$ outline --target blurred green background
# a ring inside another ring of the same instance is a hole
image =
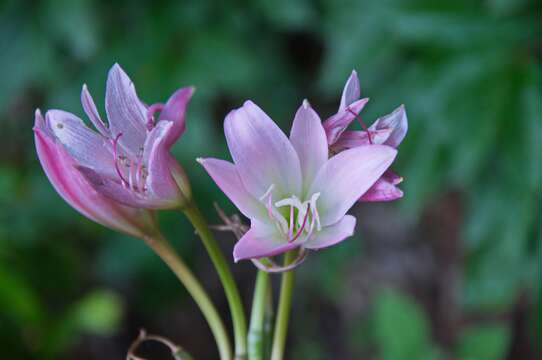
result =
[[[162,263],[140,241],[108,231],[81,216],[61,200],[46,179],[35,155],[32,132],[34,109],[60,108],[84,116],[78,100],[82,83],[87,83],[103,115],[103,99],[107,70],[118,61],[135,81],[140,97],[148,103],[162,101],[178,87],[192,84],[198,88],[187,115],[187,131],[173,150],[190,175],[195,194],[213,223],[219,223],[211,202],[216,201],[231,214],[235,210],[194,160],[198,155],[228,157],[221,125],[226,112],[250,97],[286,130],[303,98],[308,98],[323,118],[335,112],[343,84],[353,67],[359,71],[363,95],[372,98],[363,115],[367,123],[405,103],[411,125],[394,168],[405,177],[403,200],[387,204],[361,204],[352,211],[359,219],[356,235],[340,245],[313,255],[299,270],[287,354],[292,359],[540,359],[542,335],[542,206],[542,2],[535,0],[438,1],[394,0],[364,1],[307,0],[245,1],[3,1],[0,6],[0,353],[1,359],[121,359],[140,328],[173,338],[199,359],[216,359],[213,340],[196,306]],[[187,222],[179,214],[164,212],[159,219],[166,233],[202,279],[225,316],[228,312],[221,288],[204,251]],[[246,262],[233,267],[247,306],[250,302],[255,270]],[[168,354],[158,346],[146,345],[141,351],[151,359],[166,359]],[[234,240],[231,234],[217,234],[229,259]]]

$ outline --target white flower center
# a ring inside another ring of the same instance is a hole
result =
[[[317,208],[316,203],[321,193],[313,193],[308,200],[302,202],[297,196],[293,195],[290,197],[274,202],[272,196],[274,185],[269,188],[260,199],[265,205],[268,211],[268,215],[270,219],[288,242],[292,242],[301,238],[303,243],[309,240],[315,231],[321,231],[321,225]],[[286,211],[282,210],[278,210],[286,207]]]

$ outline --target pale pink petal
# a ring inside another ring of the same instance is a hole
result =
[[[233,251],[234,261],[237,262],[241,260],[274,256],[291,250],[299,246],[299,241],[289,242],[279,234],[274,226],[252,219],[251,222],[251,228],[236,244]]]
[[[346,109],[346,107],[350,105],[356,101],[360,98],[360,86],[359,79],[355,70],[353,70],[344,87],[338,112],[340,112]]]
[[[176,140],[181,136],[185,129],[185,115],[186,107],[194,92],[194,87],[185,87],[178,90],[169,98],[160,114],[159,120],[165,120],[173,122],[173,127],[169,132],[166,141],[166,147],[171,147]]]
[[[334,245],[353,235],[356,222],[356,217],[349,215],[345,215],[340,221],[332,225],[324,227],[321,231],[315,233],[315,236],[303,245],[304,248],[316,250]]]
[[[376,131],[369,130],[370,134],[370,139],[367,131],[361,130],[348,130],[342,133],[339,138],[332,146],[333,151],[338,152],[347,149],[365,145],[376,144],[382,144],[388,139],[392,132],[392,129],[383,129],[381,130],[374,130]]]
[[[54,188],[65,201],[82,214],[90,219],[107,227],[137,237],[141,237],[152,234],[154,230],[154,222],[149,212],[142,210],[126,207],[113,202],[95,191],[75,168],[76,164],[61,144],[56,143],[51,135],[40,112],[36,110],[36,119],[34,128],[36,149],[41,165]]]
[[[389,146],[396,147],[400,144],[406,135],[408,128],[408,122],[406,112],[403,104],[391,113],[382,117],[378,119],[371,125],[370,130],[393,129],[391,134],[384,144]]]
[[[290,140],[298,155],[300,161],[303,179],[303,186],[305,192],[312,182],[317,172],[327,160],[328,156],[328,146],[325,132],[322,126],[321,121],[318,115],[311,107],[309,103],[305,100],[302,105],[298,110],[295,116],[290,136]]]
[[[147,109],[139,99],[136,93],[135,86],[128,76],[117,63],[109,71],[106,88],[105,106],[109,122],[109,126],[112,137],[115,137],[122,133],[119,142],[126,152],[133,156],[137,156],[140,152],[144,144],[146,136]]]
[[[197,160],[205,169],[218,186],[225,194],[244,215],[249,218],[253,218],[264,219],[267,215],[265,208],[259,201],[247,192],[238,174],[234,164],[224,160],[210,158],[200,159]]]
[[[330,117],[323,122],[323,126],[326,132],[329,146],[333,144],[338,140],[340,136],[347,128],[350,124],[361,111],[369,99],[365,98],[356,101],[348,106],[347,109],[338,112],[334,115]]]
[[[109,138],[110,136],[109,130],[104,123],[101,118],[91,95],[88,89],[86,84],[84,84],[82,89],[81,96],[81,102],[84,110],[87,115],[95,127],[103,137]]]
[[[147,187],[148,197],[154,197],[162,199],[161,205],[165,208],[177,206],[180,201],[184,201],[177,184],[173,178],[170,171],[171,154],[168,152],[167,141],[169,134],[174,128],[174,123],[170,121],[160,120],[149,134],[144,145],[143,162],[147,167],[148,175],[145,183]]]
[[[399,189],[396,185],[402,181],[401,177],[388,170],[384,174],[367,192],[360,197],[359,201],[364,202],[373,202],[390,201],[398,199],[403,197],[403,191]]]
[[[45,116],[45,122],[50,132],[64,147],[68,152],[79,164],[93,169],[98,172],[109,175],[115,174],[114,165],[115,159],[113,153],[111,144],[109,140],[88,128],[81,119],[70,113],[60,110],[49,110]]]
[[[254,197],[259,198],[274,184],[278,197],[288,197],[294,194],[299,194],[301,190],[301,171],[299,159],[295,150],[289,140],[281,130],[260,108],[250,101],[246,101],[241,108],[231,111],[226,117],[224,127],[228,145],[238,172],[245,187]]]
[[[380,177],[389,168],[398,151],[389,146],[377,145],[368,145],[346,150],[329,159],[318,173],[310,189],[309,194],[321,193],[317,203],[321,221],[324,226],[335,223],[341,219],[352,206]]]

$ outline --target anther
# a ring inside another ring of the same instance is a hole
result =
[[[370,132],[359,115],[360,114],[356,114],[350,107],[347,107],[346,110],[352,114],[358,121],[363,129],[367,134],[369,142],[371,145],[373,144]]]

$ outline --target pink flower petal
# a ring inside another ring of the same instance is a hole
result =
[[[396,148],[402,141],[406,135],[408,128],[408,122],[406,112],[403,104],[391,113],[382,117],[378,119],[371,125],[370,130],[392,129],[392,133],[384,144],[391,146]]]
[[[45,121],[49,131],[64,147],[73,158],[80,164],[105,174],[111,175],[115,175],[114,164],[114,157],[111,144],[109,140],[88,128],[81,119],[70,113],[60,110],[49,110],[45,116]]]
[[[397,154],[397,150],[388,146],[378,145],[368,145],[346,150],[329,159],[318,173],[310,189],[309,194],[321,193],[317,204],[323,226],[333,224],[340,220],[358,199],[362,195],[372,186],[389,167]]]
[[[248,100],[241,108],[231,111],[226,117],[224,127],[228,145],[238,172],[248,192],[257,198],[261,197],[273,184],[279,198],[298,194],[301,190],[301,171],[299,159],[295,150],[289,140],[275,123],[256,105]]]
[[[339,138],[332,146],[333,151],[338,152],[347,149],[365,145],[378,144],[382,144],[388,139],[392,132],[392,129],[381,129],[383,130],[369,131],[371,138],[369,142],[368,131],[352,131],[348,130],[343,132]]]
[[[350,105],[356,101],[360,98],[360,85],[356,70],[353,70],[344,87],[338,112],[340,112],[346,109],[346,107]]]
[[[311,108],[309,103],[305,100],[302,105],[298,110],[295,116],[290,136],[290,140],[298,155],[300,161],[303,179],[303,187],[306,192],[317,172],[325,163],[328,157],[328,146],[325,132],[322,126],[321,121],[317,113]]]
[[[176,130],[173,122],[169,121],[161,120],[156,125],[149,134],[145,143],[143,157],[143,164],[147,165],[148,176],[145,183],[150,194],[146,195],[150,198],[154,197],[162,199],[161,206],[167,208],[177,206],[180,202],[184,202],[178,186],[171,174],[170,166],[171,156],[168,150],[167,143],[170,131]]]
[[[403,197],[403,191],[399,189],[396,185],[402,181],[403,179],[389,170],[384,173],[384,174],[367,192],[360,197],[359,201],[364,202],[369,202],[390,201],[398,199]]]
[[[369,99],[365,98],[356,101],[348,106],[348,109],[343,110],[338,112],[334,115],[330,117],[323,122],[323,126],[326,132],[329,146],[333,144],[338,140],[340,136],[347,128],[350,124],[361,111]]]
[[[168,100],[160,114],[159,120],[165,120],[173,122],[173,127],[169,132],[165,145],[169,148],[182,134],[185,130],[185,113],[187,105],[194,92],[194,87],[185,87],[176,91]]]
[[[197,160],[205,169],[218,186],[225,194],[244,215],[249,218],[265,219],[268,216],[264,206],[255,198],[246,191],[237,171],[235,165],[227,161],[218,159],[211,158],[201,159],[201,158]]]
[[[91,95],[88,89],[86,84],[84,84],[82,89],[81,96],[81,102],[84,110],[87,115],[95,127],[103,137],[109,138],[110,136],[109,130],[104,123],[101,118]]]
[[[290,243],[279,234],[273,226],[266,224],[252,218],[251,223],[251,228],[236,244],[233,251],[234,261],[237,262],[241,260],[265,257],[270,256],[274,256],[293,249],[299,246],[299,242],[295,241]]]
[[[135,86],[128,76],[117,63],[109,71],[106,88],[105,106],[109,122],[110,132],[114,138],[121,133],[123,134],[119,141],[124,150],[132,156],[137,156],[140,152],[144,144],[146,136],[147,109],[139,99],[136,93]]]
[[[320,231],[315,234],[314,238],[303,244],[304,248],[316,250],[334,245],[353,235],[356,222],[356,217],[349,215],[345,215],[340,221],[335,224],[325,227]]]

